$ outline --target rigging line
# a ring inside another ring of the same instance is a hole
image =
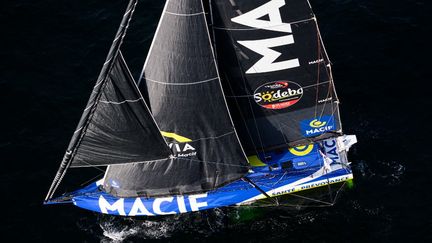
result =
[[[138,88],[141,82],[145,74],[145,69],[149,60],[154,46],[156,41],[156,38],[158,34],[162,23],[164,18],[165,14],[164,14],[168,6],[169,2],[169,0],[167,0],[165,3],[164,7],[155,32],[150,47],[148,51],[147,56],[144,62],[142,70],[137,83]]]
[[[84,111],[86,111],[91,108],[94,104],[94,102],[91,103],[91,104],[84,109]],[[96,91],[95,93],[97,93]]]
[[[82,161],[83,163],[87,165],[88,166],[71,166],[71,168],[81,168],[83,167],[88,168],[92,168],[100,171],[104,173],[105,173],[105,170],[101,169],[98,167],[96,166],[103,166],[101,165],[94,166],[96,165],[92,164],[91,164],[85,161]]]
[[[189,14],[174,13],[169,11],[165,11],[165,13],[166,13],[177,16],[184,16],[186,17],[191,16],[195,16],[203,14],[205,14],[205,12],[200,12]]]
[[[314,201],[319,203],[322,205],[313,205],[315,206],[304,205],[282,204],[276,205],[279,206],[289,206],[309,208],[314,207],[327,207],[332,206],[336,203],[338,196],[339,198],[340,193],[344,187],[347,182],[345,181],[344,181],[337,191],[335,196],[331,202],[328,202],[316,199],[310,197],[302,196],[293,193],[285,194],[286,195],[287,195],[295,197],[300,197],[303,199],[309,200],[310,201]],[[273,205],[260,205],[256,206],[252,205],[247,205],[250,207],[266,207],[275,206]],[[237,205],[237,207],[240,206],[245,206],[243,205]],[[228,206],[231,207],[236,207],[234,206]]]
[[[212,4],[212,0],[208,0],[209,6],[209,13],[211,25],[212,35],[212,39],[213,49],[215,50],[214,55],[215,55],[215,59],[218,60],[218,55],[217,50],[216,39],[214,27],[213,9]]]
[[[86,129],[82,129],[87,127],[89,123],[89,119],[91,119],[94,113],[95,108],[97,104],[96,101],[100,100],[101,93],[98,93],[94,99],[95,101],[92,108],[88,114],[82,114],[85,115],[81,117],[79,124],[83,123],[82,128],[78,129],[80,131],[79,138],[75,137],[76,132],[71,140],[73,149],[69,148],[65,154],[59,168],[53,181],[45,198],[45,202],[51,199],[65,175],[72,162],[72,160],[86,132]],[[122,43],[123,39],[125,35],[134,11],[137,4],[137,0],[130,0],[127,9],[131,10],[129,16],[123,16],[122,21],[118,30],[116,36],[123,32],[122,38],[116,42],[112,44],[107,58],[113,58],[109,55],[116,55]],[[108,76],[108,72],[110,72],[113,66],[112,62],[105,70],[105,64],[103,67],[99,76],[100,76],[100,79],[106,80]],[[105,73],[105,77],[101,77]],[[81,120],[85,118],[85,121]],[[104,86],[106,83],[104,81]],[[111,52],[116,51],[113,53]]]
[[[219,78],[217,77],[208,79],[194,82],[186,83],[170,83],[158,81],[145,77],[144,79],[152,82],[166,85],[192,85],[204,83],[214,81],[212,80],[216,80]]]
[[[261,150],[262,154],[266,157],[266,153],[264,149],[264,145],[263,142],[256,118],[253,108],[252,103],[249,99],[248,101],[249,107],[252,115],[252,119],[254,123],[259,142],[261,146]],[[243,84],[243,88],[248,91],[246,84],[246,79],[244,74],[243,76],[244,71],[240,62],[237,52],[235,52],[236,59],[238,66],[242,73],[242,75],[240,75],[242,79]],[[258,149],[247,125],[246,118],[245,120],[243,114],[242,117],[246,126],[248,134],[249,135],[254,146],[254,149],[258,156]],[[232,35],[230,33],[229,36],[232,44],[233,42],[234,44],[234,39]],[[234,93],[231,85],[230,84],[230,88],[233,93]],[[239,106],[239,110],[241,114],[243,112],[242,111]],[[238,101],[236,99],[236,103],[239,105]]]
[[[118,50],[117,48],[117,53],[114,53],[109,59],[110,61],[114,59],[120,53],[119,49],[122,43],[129,25],[137,4],[136,0],[134,4],[131,8],[130,11],[130,15],[126,21],[126,26],[122,23],[120,28],[123,28],[123,33],[119,32],[117,36],[121,36],[121,38],[117,44]],[[101,91],[96,97],[92,104],[87,107],[84,111],[88,109],[92,108],[92,112],[91,110],[90,113],[86,123],[76,131],[74,133],[78,131],[80,131],[89,124],[91,119],[92,119],[95,109],[95,108],[100,100],[101,95]],[[96,84],[94,88],[95,88],[102,83],[103,83],[103,87],[100,88],[100,90],[104,90],[103,89],[106,85],[106,81],[108,77],[109,71],[110,73],[112,69],[114,66],[112,62],[111,64],[106,71],[106,75],[105,77],[101,79],[101,81]],[[84,130],[83,133],[78,141],[74,150],[75,152],[80,145],[82,140],[86,133],[86,130]],[[131,0],[132,3],[133,0]],[[123,16],[126,17],[126,15]],[[112,42],[115,43],[115,41]]]
[[[109,59],[105,61],[103,65],[106,65],[110,63],[110,62],[113,58],[114,57],[110,57]],[[114,40],[115,41],[120,37],[123,35],[119,34]],[[94,86],[96,87],[101,83],[98,83]]]
[[[331,81],[330,84],[327,88],[328,89],[327,91],[326,98],[329,98],[331,91],[332,86],[334,86],[334,85]],[[324,102],[324,103],[321,110],[319,118],[320,120],[324,112],[325,106],[326,108],[327,103],[334,103],[332,102]]]
[[[225,110],[228,115],[232,128],[235,133],[238,145],[239,146],[245,160],[245,162],[248,162],[248,159],[243,147],[241,143],[236,129],[230,112],[228,106],[225,96],[220,78],[220,77],[217,60],[216,61],[215,51],[211,42],[210,32],[209,31],[208,26],[207,19],[205,15],[203,15],[203,17],[208,38],[208,42],[211,51],[214,64],[214,68],[216,69],[216,73],[217,73],[219,89],[222,94],[223,99],[225,106]],[[204,5],[202,1],[200,1],[201,3],[201,8],[204,12]]]
[[[331,116],[333,116],[335,112],[335,110],[339,108],[337,101],[333,102],[326,102],[323,104],[323,108],[321,110],[320,115],[318,119],[320,120],[324,114],[324,110],[325,110],[326,103],[331,103],[331,107],[332,111]],[[333,106],[333,104],[334,103],[337,105]],[[329,120],[331,118],[330,116]]]
[[[256,30],[267,30],[278,27],[286,25],[296,24],[304,22],[307,22],[316,18],[314,17],[312,17],[312,18],[295,21],[288,23],[284,23],[276,25],[266,26],[262,28],[234,28],[220,27],[214,26],[215,29],[220,30],[238,31]]]
[[[331,204],[335,204],[338,198],[339,198],[340,192],[342,192],[342,190],[345,186],[347,182],[348,181],[344,181],[343,183],[336,192],[335,195],[334,200],[333,198],[333,203]]]
[[[105,173],[105,171],[101,172],[103,173],[100,173],[92,178],[80,184],[80,186],[83,186],[90,182],[99,177]]]
[[[321,48],[320,44],[319,37],[318,33],[316,34],[317,40],[317,53],[318,55],[317,60],[320,60],[321,58]],[[316,100],[314,116],[315,118],[317,114],[318,104],[318,99],[319,89],[317,86],[316,91]],[[317,77],[316,84],[318,85],[320,78],[320,68],[321,62],[318,62],[317,65]],[[316,31],[318,32],[318,30]]]
[[[346,181],[344,181],[337,191],[335,196],[331,202],[328,202],[312,198],[311,197],[301,196],[294,193],[284,194],[287,195],[295,197],[299,197],[303,199],[320,203],[322,205],[316,205],[312,206],[306,205],[301,205],[285,204],[283,203],[276,206],[281,206],[300,207],[308,208],[315,207],[327,207],[332,206],[336,203],[338,196],[339,198],[340,193],[344,187],[346,183]],[[255,205],[257,206],[252,205],[248,205],[246,206],[252,207],[267,207],[274,206],[276,205]],[[236,205],[237,207],[240,206],[244,206],[246,205]],[[254,202],[259,202],[259,200],[258,200]],[[228,206],[231,207],[236,207],[234,206]]]
[[[123,101],[119,102],[110,101],[100,100],[101,103],[111,104],[120,105],[118,104],[130,103],[134,103],[140,101],[138,100],[143,100],[143,99],[141,96],[140,98],[133,100],[129,100],[127,99]]]
[[[83,126],[82,126],[75,131],[74,130],[74,134],[82,130]]]
[[[250,184],[268,199],[273,201],[277,205],[279,205],[279,203],[277,199],[278,198],[273,198],[270,196],[256,184],[253,181],[246,177],[242,177],[244,178],[240,178],[244,181]]]
[[[234,99],[237,109],[238,109],[238,113],[240,116],[250,140],[257,155],[258,155],[258,152],[257,147],[253,139],[245,118],[239,103],[237,99]],[[233,89],[231,85],[230,79],[228,77],[226,72],[223,72],[224,75],[227,83],[230,90],[233,94]],[[212,27],[214,42],[214,47],[216,51],[216,43],[215,38],[216,38],[216,34],[213,27],[214,27],[213,23],[212,22]],[[243,71],[243,70],[238,59],[237,54],[235,54],[236,56],[236,60],[240,70]],[[241,75],[244,86],[246,86],[244,77]],[[210,9],[212,6],[211,0],[210,1]],[[231,42],[233,42],[232,37],[230,34]],[[213,22],[213,15],[211,15],[211,19]],[[215,58],[217,58],[216,52],[215,53]],[[250,108],[252,109],[251,105],[249,103]],[[262,143],[261,146],[263,147]],[[212,13],[212,12],[213,11],[209,12]]]
[[[280,121],[277,121],[278,123],[279,128],[281,132],[280,133],[284,140],[285,144],[288,144],[289,143],[285,136],[285,135],[282,131],[282,127]]]
[[[189,141],[189,142],[193,142],[202,140],[213,139],[217,139],[234,133],[234,131],[229,131],[231,132],[228,132],[224,134],[212,137],[209,137],[201,138]]]
[[[235,164],[225,163],[210,161],[204,161],[196,159],[189,158],[175,157],[172,159],[188,160],[197,162],[202,163],[206,163],[215,164],[231,166],[236,167],[250,168],[250,166],[241,165]]]
[[[328,158],[324,153],[320,151],[319,155],[320,154],[322,158],[322,165],[324,168],[322,176],[326,175],[327,173],[328,175],[328,172],[325,166],[327,162],[326,163],[326,158]],[[331,178],[327,177],[327,182],[328,194],[331,202],[332,200],[333,202],[332,192],[331,190],[330,179]],[[331,166],[329,163],[328,165],[330,168],[331,170]],[[333,160],[332,161],[333,163]]]
[[[257,147],[253,139],[250,131],[248,125],[247,127],[246,119],[245,119],[242,111],[240,107],[240,105],[237,99],[234,99],[235,101],[236,106],[239,112],[240,117],[241,115],[241,120],[243,121],[244,125],[245,128],[249,137],[251,142],[252,142],[254,150],[258,156],[258,152]],[[225,77],[227,81],[225,82],[229,84],[228,85],[231,91],[233,91],[233,90],[228,77]],[[227,76],[225,72],[224,74],[226,76]]]
[[[87,166],[83,166],[83,165],[71,167],[74,168],[87,168],[91,167],[93,168],[97,168],[97,166],[104,166],[119,165],[132,164],[149,163],[153,163],[159,161],[161,161],[166,160],[171,158],[161,158],[163,159],[159,159],[144,161],[135,161],[124,163],[113,163],[109,164],[109,163],[94,165],[92,165],[88,163],[85,163],[89,165]],[[100,167],[99,169],[101,170]]]
[[[320,45],[324,51],[325,59],[326,57],[329,63],[326,66],[327,75],[330,77],[331,85],[329,86],[329,90],[327,96],[328,97],[330,93],[330,89],[332,88],[333,89],[333,93],[337,101],[339,101],[335,87],[333,77],[331,66],[331,62],[330,60],[324,44],[317,21],[315,21],[316,29],[317,29],[318,39],[320,41]],[[325,102],[320,116],[322,116],[323,111],[327,102]]]
[[[273,182],[272,188],[273,187],[279,183],[285,176],[286,174],[287,176],[288,171],[285,171],[283,175],[278,179],[278,182],[277,180],[274,184]]]
[[[136,83],[131,72],[125,60],[121,51],[119,52],[120,56],[125,65],[125,67],[132,81],[133,79],[132,85],[135,89],[135,90],[142,99],[143,97],[143,96],[140,90],[139,89],[137,82]],[[160,133],[161,130],[155,119],[152,114],[149,108],[144,99],[142,101],[142,103],[143,105],[150,116],[153,122],[157,128]],[[164,137],[161,135],[160,137],[164,142],[166,146],[166,148],[168,148],[168,144]],[[170,149],[169,148],[168,150],[171,155],[172,153]]]
[[[332,112],[328,120],[327,119],[327,123],[330,121],[335,113],[335,111],[339,109],[338,105],[337,105],[333,107],[332,108]],[[321,120],[321,116],[322,118],[323,112],[320,117]]]
[[[88,166],[75,166],[72,168],[91,167],[98,168],[95,166],[102,166],[121,165],[128,164],[153,163],[157,163],[155,162],[171,159],[175,159],[184,160],[202,163],[216,164],[226,166],[241,167],[246,168],[250,168],[250,166],[241,165],[228,163],[219,162],[209,161],[204,161],[196,159],[179,157],[171,156],[171,157],[159,159],[144,161],[135,161],[126,163],[122,163],[104,164],[92,165],[88,163],[87,162]]]
[[[292,129],[293,132],[298,134],[301,138],[306,140],[310,142],[308,143],[314,143],[314,142],[311,138],[305,137],[303,137],[302,133],[296,129]],[[278,122],[284,126],[282,127],[289,127],[293,124],[287,124],[283,122],[279,121]],[[289,116],[285,114],[285,116],[293,122],[299,122]],[[269,110],[270,112],[275,114],[278,115],[282,115],[277,112],[272,110]],[[289,145],[288,142],[286,145],[290,146]],[[294,140],[293,142],[295,142]]]
[[[329,79],[328,81],[320,82],[317,84],[313,84],[306,86],[305,86],[301,88],[305,89],[317,86],[331,82]],[[249,94],[248,95],[228,96],[225,97],[232,98],[246,98],[253,97],[253,95]]]
[[[327,205],[334,205],[330,202],[328,202],[317,199],[314,199],[309,197],[303,196],[296,194],[292,193],[294,194],[285,194],[287,195],[300,198],[316,202],[321,203]]]
[[[250,131],[243,113],[239,103],[237,99],[233,99],[235,100],[235,103],[241,117],[241,119],[243,122],[245,126],[246,130],[251,142],[252,142],[254,150],[258,156],[258,152],[257,147],[253,139]],[[224,74],[227,81],[226,82],[228,85],[231,91],[232,93],[233,91],[233,89],[229,80],[230,80],[227,76],[227,75],[225,72]],[[245,82],[244,79],[243,74],[242,77],[243,82]],[[252,109],[251,105],[250,108]],[[262,143],[261,146],[263,146]],[[237,61],[238,63],[238,60]]]

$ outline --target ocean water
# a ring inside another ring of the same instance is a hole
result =
[[[430,62],[431,4],[424,0],[311,0],[327,50],[333,63],[334,78],[340,99],[344,129],[347,134],[357,134],[359,142],[350,152],[355,178],[353,189],[344,191],[335,206],[300,210],[289,208],[273,208],[245,211],[230,208],[162,218],[134,219],[100,215],[70,206],[43,206],[42,202],[96,79],[128,1],[101,0],[45,1],[16,0],[0,2],[0,118],[0,176],[1,204],[0,235],[9,242],[130,242],[146,240],[177,241],[240,241],[255,242],[265,241],[304,242],[427,242],[432,240],[432,198],[430,194],[431,182],[432,158],[427,139],[430,133],[431,100],[428,85],[431,73]],[[139,74],[155,30],[164,2],[160,0],[141,0],[139,4],[125,44],[125,56],[135,76]]]

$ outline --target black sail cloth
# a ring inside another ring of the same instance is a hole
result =
[[[44,201],[50,201],[69,167],[97,166],[124,163],[128,163],[159,158],[165,158],[169,156],[170,152],[158,129],[135,84],[120,51],[121,46],[138,0],[130,0],[106,59],[77,127],[73,135],[54,179]]]
[[[306,143],[315,137],[332,136],[334,132],[340,131],[341,127],[339,116],[338,105],[331,74],[330,63],[325,52],[314,15],[307,0],[240,0],[236,1],[212,0],[212,9],[217,56],[220,69],[223,86],[234,121],[244,148],[250,154],[263,150],[282,146]]]
[[[100,166],[105,165],[139,162],[163,158],[167,158],[171,154],[154,121],[130,73],[121,53],[119,53],[114,61],[113,66],[109,73],[105,82],[101,83],[101,94],[94,111],[84,132],[84,135],[77,148],[70,167]]]
[[[242,177],[248,170],[248,164],[239,142],[228,112],[218,75],[209,37],[204,11],[200,0],[183,0],[181,1],[167,1],[155,36],[143,70],[143,82],[146,86],[150,108],[159,127],[168,142],[174,156],[169,159],[164,159],[153,162],[110,166],[105,175],[104,187],[109,193],[121,197],[146,196],[154,196],[200,192],[210,190]]]

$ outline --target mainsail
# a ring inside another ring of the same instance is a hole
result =
[[[281,146],[303,144],[315,139],[333,136],[335,132],[340,132],[341,126],[339,118],[338,102],[331,74],[331,66],[323,45],[315,17],[308,2],[304,0],[238,0],[234,1],[212,0],[211,6],[215,44],[224,89],[236,127],[245,150],[251,153]]]
[[[154,196],[191,193],[210,190],[242,177],[248,172],[248,163],[239,141],[228,111],[221,85],[208,30],[206,19],[201,0],[168,0],[166,4],[152,44],[143,69],[142,82],[146,87],[150,107],[153,115],[174,155],[170,158],[151,162],[110,166],[105,174],[103,187],[108,193],[121,197],[144,196]]]

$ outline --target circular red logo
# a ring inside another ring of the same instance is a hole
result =
[[[298,84],[294,82],[288,81],[273,81],[262,85],[257,88],[254,93],[254,99],[257,104],[267,109],[283,109],[291,106],[297,103],[301,98],[303,94],[303,88]]]

